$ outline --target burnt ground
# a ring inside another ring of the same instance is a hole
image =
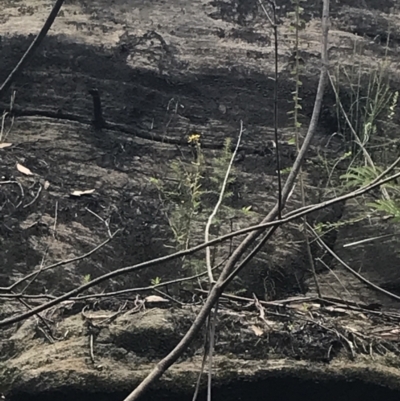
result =
[[[152,7],[140,5],[127,14],[123,3],[105,8],[99,3],[74,2],[64,7],[51,32],[13,86],[16,96],[13,113],[16,120],[6,140],[13,145],[1,150],[2,180],[14,182],[1,185],[1,233],[3,256],[0,260],[0,286],[8,286],[37,267],[84,254],[107,238],[106,221],[112,231],[121,230],[113,240],[90,257],[40,274],[29,289],[34,293],[48,292],[58,294],[79,284],[86,277],[94,278],[122,266],[131,265],[170,253],[173,242],[167,216],[151,178],[171,179],[168,163],[179,156],[190,162],[192,154],[187,142],[188,135],[201,132],[201,143],[208,161],[218,155],[227,136],[235,143],[241,119],[246,129],[236,163],[237,175],[230,206],[237,210],[230,224],[239,227],[259,221],[274,205],[277,189],[276,162],[273,147],[273,51],[270,31],[254,8],[244,8],[243,3],[196,2],[190,5],[173,4],[172,10],[180,10],[181,20],[175,17],[159,5]],[[282,297],[307,291],[309,272],[302,236],[295,225],[278,233],[237,283],[235,289],[267,298]],[[307,202],[318,202],[324,195],[325,168],[321,163],[321,151],[335,162],[346,146],[330,136],[337,128],[333,92],[328,89],[321,116],[320,127],[307,163]],[[21,21],[29,20],[32,27],[38,26],[46,13],[39,3],[26,8],[4,3],[4,22],[0,47],[2,56],[0,79],[4,80],[33,38],[21,27]],[[390,22],[392,17],[386,13],[389,3],[377,13],[345,5],[332,7],[332,48],[329,54],[334,65],[339,59],[342,66],[352,61],[344,59],[351,43],[354,26],[373,24],[378,17]],[[306,8],[305,16],[312,16],[302,34],[302,58],[307,66],[302,76],[302,110],[303,132],[311,115],[318,76],[319,45],[317,35],[319,27],[313,18],[313,9]],[[288,117],[294,85],[291,77],[289,60],[282,54],[280,63],[278,99],[282,170],[291,167],[296,151],[288,142],[293,136]],[[109,290],[148,285],[158,276],[164,281],[194,273],[182,268],[182,261],[174,261],[112,280],[104,285]],[[92,89],[99,90],[105,123],[101,129],[94,126]],[[332,224],[343,215],[343,204],[316,217]],[[16,162],[30,169],[35,175],[27,177],[16,170]],[[76,197],[69,196],[72,191],[96,189],[93,194]],[[288,206],[289,210],[299,205],[299,193],[295,192]],[[250,205],[254,214],[243,218],[238,211]],[[203,233],[199,230],[194,233],[192,243],[201,242]],[[150,17],[128,22],[137,13]],[[282,41],[282,52],[291,50],[289,42]],[[334,231],[327,240],[334,247],[336,236]],[[200,228],[208,216],[204,211],[200,218]],[[1,99],[3,109],[8,107],[9,99]],[[392,27],[392,37],[396,39],[397,27]],[[376,43],[370,43],[371,48],[380,51]],[[396,274],[389,272],[390,282]],[[214,200],[203,200],[211,206]],[[397,61],[393,53],[393,69]],[[200,3],[205,7],[198,13]],[[188,20],[193,28],[187,30]],[[363,263],[371,258],[363,256]],[[283,24],[282,35],[287,35]]]
[[[16,120],[8,139],[14,146],[2,150],[3,176],[5,181],[17,179],[25,190],[23,196],[16,184],[2,185],[3,220],[1,230],[5,252],[2,262],[4,271],[12,264],[12,274],[3,275],[1,284],[6,287],[42,260],[44,251],[48,261],[84,253],[108,236],[104,224],[92,213],[109,220],[110,228],[122,230],[115,239],[91,258],[62,269],[42,274],[31,289],[39,293],[45,285],[53,294],[71,288],[88,273],[93,278],[117,267],[138,263],[169,253],[171,233],[155,189],[149,182],[150,177],[163,177],[169,161],[183,154],[190,158],[187,140],[188,133],[201,132],[202,146],[209,158],[220,152],[227,135],[235,140],[241,119],[246,129],[237,166],[241,172],[234,190],[233,206],[238,209],[250,204],[257,213],[253,220],[266,213],[273,202],[276,189],[276,162],[271,145],[272,133],[273,82],[258,71],[243,71],[242,66],[222,67],[204,68],[203,72],[182,74],[185,63],[178,60],[176,46],[166,45],[159,34],[151,32],[142,36],[124,34],[112,48],[68,41],[61,34],[48,37],[12,89],[17,93],[14,109]],[[121,279],[122,285],[148,286],[152,278],[161,277],[164,281],[187,274],[176,261],[149,271],[144,271]],[[3,38],[1,45],[3,61],[0,77],[4,79],[32,38],[17,35]],[[292,86],[282,71],[279,95],[280,119],[282,126],[291,107],[288,100]],[[89,92],[93,87],[99,90],[107,127],[98,130],[93,127],[93,101]],[[269,276],[260,263],[254,263],[254,278],[250,278],[250,287],[262,296],[266,289],[259,279]],[[282,169],[289,168],[295,156],[294,146],[285,144],[285,136],[293,135],[283,130],[282,147]],[[127,57],[154,58],[158,71],[127,64]],[[73,189],[96,189],[95,194],[76,199],[68,195]],[[15,169],[16,161],[35,172],[34,178],[22,177]],[[304,115],[311,115],[312,91],[308,102],[304,102]],[[260,181],[267,192],[258,194],[257,186],[252,184]],[[36,197],[45,180],[51,185]],[[281,268],[278,258],[268,264]],[[286,242],[295,234],[286,234],[281,239]],[[281,258],[288,256],[284,245]],[[110,289],[116,289],[116,283],[111,283]],[[251,52],[247,56],[250,61],[254,58]],[[297,279],[292,284],[299,290]],[[276,277],[282,281],[282,272]],[[286,282],[287,291],[293,291]]]
[[[273,60],[272,33],[253,1],[172,1],[168,3],[99,2],[73,1],[66,4],[50,33],[7,95],[0,102],[1,108],[7,111],[12,90],[16,95],[13,111],[14,123],[5,141],[13,145],[0,149],[0,285],[3,289],[29,273],[53,263],[84,255],[107,239],[110,231],[120,230],[113,240],[88,257],[41,272],[29,285],[29,294],[58,295],[82,283],[123,266],[129,266],[171,253],[174,245],[166,213],[157,191],[149,180],[155,177],[166,181],[172,179],[168,164],[179,157],[190,162],[194,156],[187,140],[189,134],[199,133],[208,165],[220,154],[224,141],[228,136],[235,144],[241,119],[246,130],[235,165],[237,174],[229,204],[234,211],[231,220],[222,229],[229,230],[258,222],[275,204],[277,189],[276,164],[273,147]],[[253,292],[261,299],[277,299],[313,290],[303,237],[296,224],[279,231],[231,288],[251,297]],[[393,91],[400,87],[396,74],[398,65],[396,46],[399,28],[394,22],[396,14],[389,14],[391,3],[366,1],[355,4],[333,4],[330,57],[334,66],[352,66],[353,41],[360,40],[367,50],[356,59],[367,69],[385,52],[379,39],[370,40],[374,27],[392,26],[389,57]],[[49,2],[5,2],[0,5],[0,82],[4,80],[29,45],[47,15]],[[384,233],[394,229],[377,219],[367,224],[363,222],[332,231],[327,243],[342,252],[377,283],[397,283],[399,279],[395,266],[398,259],[394,242],[377,252],[374,244],[354,251],[343,251],[341,244],[378,231]],[[347,145],[331,135],[337,130],[334,94],[328,88],[317,134],[306,165],[307,202],[314,203],[324,199],[327,173],[321,158],[335,162]],[[302,57],[306,66],[302,78],[302,135],[311,116],[319,69],[319,2],[306,2],[307,27],[301,34]],[[282,169],[290,167],[296,154],[294,146],[287,142],[293,137],[292,124],[287,114],[292,110],[293,79],[290,70],[291,42],[287,39],[290,32],[283,14],[278,97],[282,160]],[[88,290],[87,294],[146,286],[159,276],[163,281],[193,275],[193,269],[184,267],[181,259],[121,276]],[[286,359],[323,363],[333,342],[332,338],[299,351],[308,337],[301,331],[301,341],[293,346],[293,336],[285,333],[274,345]],[[346,275],[340,276],[340,283],[318,265],[324,294],[343,297],[343,282],[352,289],[356,301],[394,306],[385,298],[377,295]],[[358,205],[341,205],[315,216],[314,220],[335,223],[342,217],[353,218]],[[98,89],[101,98],[105,123],[101,128],[94,126],[92,89]],[[184,301],[192,300],[195,283],[167,287],[168,294]],[[20,303],[7,301],[0,304],[0,316],[4,318],[26,310]],[[198,217],[192,243],[201,243],[207,212],[203,211]],[[96,305],[101,309],[118,309],[122,301],[113,299]],[[289,210],[300,206],[300,193],[297,187],[288,205]],[[16,163],[31,169],[31,177],[17,170]],[[93,193],[75,197],[70,192],[95,189]],[[226,254],[237,244],[236,240],[219,250]],[[253,214],[242,216],[241,209],[252,205]],[[201,254],[191,262],[198,267],[205,255]],[[215,198],[204,198],[205,206],[214,205]],[[84,304],[78,303],[72,315],[79,313]],[[30,306],[37,305],[41,301],[30,298]],[[131,306],[136,297],[129,295],[128,301]],[[209,167],[205,179],[214,175]],[[23,291],[25,283],[14,289]]]
[[[208,161],[218,155],[227,136],[235,142],[241,120],[246,130],[235,167],[238,171],[230,206],[237,211],[231,223],[235,227],[259,221],[275,202],[277,184],[275,155],[271,145],[273,138],[273,51],[270,30],[250,3],[196,2],[190,5],[173,3],[171,11],[179,10],[181,18],[167,12],[162,5],[146,6],[140,4],[129,13],[122,2],[103,9],[102,2],[91,3],[75,1],[64,7],[51,32],[13,86],[16,96],[13,112],[15,122],[7,139],[13,145],[1,150],[2,180],[13,183],[0,185],[2,254],[0,262],[0,285],[7,286],[39,266],[81,255],[107,239],[106,221],[112,231],[120,230],[115,239],[88,258],[41,273],[30,288],[35,293],[46,291],[57,294],[74,287],[86,277],[93,278],[122,266],[134,264],[168,254],[173,243],[167,216],[150,178],[171,179],[167,164],[180,156],[190,162],[192,153],[187,142],[188,135],[201,132],[201,143]],[[302,236],[296,226],[290,226],[278,234],[250,266],[236,288],[268,298],[279,297],[307,291],[309,272]],[[39,26],[46,12],[39,3],[17,8],[11,3],[3,3],[0,80],[4,80],[32,39],[20,21],[29,20],[32,27]],[[337,128],[332,90],[328,90],[314,147],[307,160],[308,202],[320,201],[324,195],[322,189],[326,175],[321,162],[321,152],[336,161],[346,145],[330,137]],[[388,2],[379,12],[336,4],[332,10],[331,61],[344,66],[355,26],[374,24],[376,19],[384,19],[389,24],[393,17],[387,13]],[[311,18],[301,35],[302,57],[307,66],[302,75],[302,118],[304,131],[312,110],[318,75],[319,46],[318,39],[318,24],[312,17],[318,8],[310,3],[304,14]],[[291,167],[296,151],[288,142],[293,136],[288,117],[290,111],[293,86],[287,54],[281,54],[278,97],[282,170]],[[189,275],[178,260],[106,283],[109,290],[131,286],[147,286],[156,276],[165,280]],[[99,90],[105,123],[101,129],[93,126],[93,100],[89,92],[94,89]],[[337,221],[343,213],[343,204],[316,217],[331,223]],[[30,169],[35,175],[25,176],[16,170],[16,162]],[[93,194],[76,197],[69,196],[73,190],[96,190]],[[238,211],[250,205],[254,214],[244,219]],[[295,192],[287,209],[299,206],[299,193]],[[281,41],[282,53],[290,50],[290,42]],[[194,232],[193,244],[202,240],[202,232]],[[398,27],[392,24],[392,38],[396,38]],[[288,36],[285,23],[281,28],[283,38]],[[370,43],[371,50],[379,50],[379,43]],[[1,99],[3,109],[8,107],[9,99]],[[198,217],[203,225],[207,212]],[[329,240],[334,247],[336,233]],[[393,52],[393,70],[397,59]],[[135,20],[137,12],[143,18]]]

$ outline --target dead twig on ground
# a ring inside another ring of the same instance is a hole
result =
[[[105,220],[97,214],[91,210],[87,207],[85,207],[85,211],[86,210],[97,218],[104,223],[105,227],[106,227],[109,238],[112,238],[113,236],[110,230],[109,223],[110,223],[109,218],[106,220]]]
[[[32,201],[23,206],[23,208],[26,208],[32,205],[38,198],[43,188],[41,184],[39,184],[39,188],[35,196],[32,200]]]

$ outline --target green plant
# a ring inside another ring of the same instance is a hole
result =
[[[193,159],[188,163],[181,159],[173,160],[169,166],[172,176],[169,181],[155,178],[149,179],[158,189],[171,230],[172,230],[175,242],[174,247],[180,250],[188,249],[194,221],[200,210],[201,202],[201,198],[204,193],[201,184],[202,177],[205,167],[203,153],[201,147],[199,134],[192,134],[188,139],[188,143],[193,146]]]
[[[151,285],[154,286],[160,284],[162,280],[161,279],[160,277],[156,277],[153,279],[151,279]]]
[[[206,227],[206,220],[214,210],[216,199],[220,196],[223,183],[226,179],[227,188],[222,192],[222,201],[210,224],[210,234],[216,236],[232,231],[232,221],[237,218],[254,214],[250,206],[235,208],[230,205],[233,195],[232,187],[237,179],[237,173],[235,167],[231,166],[229,176],[226,178],[226,173],[232,157],[231,138],[225,139],[223,147],[219,154],[211,158],[206,158],[201,145],[201,138],[199,134],[193,133],[188,138],[188,143],[192,151],[189,157],[182,157],[170,162],[168,166],[168,176],[161,178],[154,178],[150,180],[157,188],[169,226],[172,232],[174,241],[170,246],[178,250],[188,249],[196,236],[200,239],[200,230]],[[205,263],[202,259],[182,259],[183,268],[189,267],[197,274],[204,270]],[[212,247],[212,260],[213,266],[219,258],[223,257],[224,251],[217,247]]]
[[[383,120],[392,120],[398,100],[398,93],[390,89],[389,66],[385,56],[374,68],[363,65],[360,59],[363,52],[362,40],[360,46],[356,40],[354,44],[353,61],[352,65],[338,65],[335,72],[335,77],[330,79],[336,98],[336,109],[338,125],[338,132],[342,134],[347,146],[346,151],[351,151],[353,158],[350,165],[364,163],[373,168],[375,163],[379,162],[377,148],[386,147],[387,140],[386,129],[381,128],[384,126]],[[384,158],[381,151],[380,159]]]
[[[338,132],[342,134],[346,145],[343,155],[338,157],[330,166],[326,163],[329,173],[328,183],[336,194],[366,185],[375,179],[393,160],[393,149],[388,153],[389,147],[396,143],[396,139],[390,140],[390,135],[393,124],[393,120],[398,103],[399,93],[391,89],[389,67],[385,57],[373,67],[363,65],[361,61],[363,52],[362,41],[354,43],[354,62],[350,65],[338,65],[334,77],[330,77],[332,86],[336,97],[336,109],[338,124]],[[395,216],[394,209],[398,203],[400,188],[396,183],[392,182],[380,187],[380,197],[377,201],[364,203],[364,207],[369,207],[369,211],[384,211]],[[336,169],[339,164],[343,165],[347,164],[346,173],[336,174]]]

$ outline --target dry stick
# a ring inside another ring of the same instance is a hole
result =
[[[36,195],[35,196],[32,200],[30,200],[32,201],[23,206],[23,208],[26,208],[32,205],[38,198],[43,188],[41,184],[39,184],[39,188]]]
[[[371,237],[360,240],[343,245],[343,248],[345,248],[360,245],[369,242],[375,241],[379,239],[384,239],[392,237],[399,235],[399,233],[390,233],[392,234],[388,234],[372,237]]]
[[[37,270],[37,274],[27,283],[21,291],[20,290],[21,295],[24,295],[28,288],[32,285],[39,275],[41,271],[43,265],[45,261],[46,256],[48,252],[48,247],[46,247],[45,251],[42,257],[42,261],[41,261],[39,270]]]
[[[49,333],[51,340],[54,340],[54,337],[53,332],[51,328],[44,318],[38,313],[34,315],[37,316],[39,320],[41,320],[44,325],[47,329]],[[17,297],[18,301],[22,304],[29,310],[33,309],[32,308],[25,300],[20,297]]]
[[[324,302],[341,307],[345,306],[352,310],[365,312],[370,314],[382,316],[388,316],[398,318],[400,318],[400,315],[394,313],[377,311],[373,310],[367,308],[368,305],[362,304],[361,305],[355,302],[349,301],[344,301],[340,298],[328,297],[320,298],[316,296],[311,296],[307,297],[292,297],[287,299],[274,301],[265,301],[259,300],[259,303],[264,306],[273,307],[278,307],[297,310],[297,308],[292,306],[291,303],[295,303],[302,302],[302,303],[309,302],[320,301]],[[230,300],[248,302],[253,304],[254,300],[250,298],[243,297],[224,292],[221,294],[221,298],[225,298]],[[209,293],[206,291],[199,289],[195,291],[202,293]]]
[[[243,122],[241,119],[240,124],[240,130],[236,146],[231,156],[229,164],[227,168],[223,183],[220,191],[219,198],[213,210],[208,219],[205,230],[205,243],[209,242],[209,232],[212,222],[218,211],[222,203],[228,182],[229,177],[235,157],[239,148],[244,130],[243,127]],[[207,401],[211,401],[212,368],[212,363],[215,340],[215,322],[218,310],[218,301],[214,308],[214,313],[209,315],[209,365],[207,387]],[[210,287],[210,290],[215,282],[212,272],[211,257],[210,247],[206,247],[206,263]],[[197,397],[198,388],[199,382],[198,382],[195,393],[195,397]]]
[[[218,311],[218,300],[217,300],[214,307],[214,313],[209,315],[211,319],[210,320],[210,330],[209,353],[209,368],[208,372],[207,391],[207,401],[211,401],[212,397],[211,398],[212,380],[212,368],[213,354],[215,343],[215,324]]]
[[[329,267],[321,258],[316,258],[316,261],[320,262],[334,277],[342,288],[344,292],[346,292],[348,296],[352,297],[352,295],[345,285],[334,271],[334,270]],[[331,288],[338,298],[342,300],[342,302],[346,303],[346,301],[338,291],[331,287]]]
[[[280,148],[278,134],[278,72],[279,74],[278,65],[278,23],[276,15],[276,5],[274,1],[268,0],[268,2],[271,6],[273,13],[273,21],[267,11],[262,1],[263,0],[259,0],[260,6],[266,17],[270,23],[273,29],[274,35],[274,69],[275,67],[274,76],[274,129],[275,147],[277,171],[278,185],[278,218],[281,219],[282,203],[282,188],[280,154]]]
[[[232,166],[241,142],[242,135],[244,131],[243,128],[243,122],[241,119],[240,124],[240,130],[236,146],[230,160],[221,189],[218,200],[213,210],[208,219],[205,230],[205,243],[209,242],[209,232],[212,222],[218,211],[221,205],[223,200]],[[210,247],[206,247],[206,263],[209,281],[211,286],[215,281],[212,272]]]
[[[206,334],[204,342],[204,350],[201,367],[198,376],[194,393],[192,400],[192,401],[196,401],[199,393],[201,381],[201,378],[204,372],[205,366],[207,359],[207,354],[206,349],[207,351],[207,345],[209,341],[208,336],[210,332],[210,325],[211,315],[209,315],[206,325]],[[208,294],[210,292],[208,291],[200,290]]]
[[[283,206],[282,203],[282,185],[281,172],[280,151],[280,147],[278,135],[278,75],[279,71],[278,66],[278,25],[276,13],[276,5],[274,1],[269,0],[273,11],[273,20],[274,42],[274,66],[275,70],[274,73],[275,77],[274,88],[274,134],[275,140],[276,162],[278,185],[278,217],[280,220]]]
[[[47,34],[51,27],[56,17],[64,2],[64,0],[57,0],[46,21],[41,30],[29,47],[16,66],[9,75],[0,88],[0,98],[9,88],[12,83],[15,79],[18,73],[20,73],[26,64],[29,59],[33,54]]]
[[[187,255],[192,254],[209,246],[219,243],[238,235],[256,230],[264,229],[268,227],[278,227],[289,222],[308,214],[344,200],[351,199],[361,195],[385,183],[400,177],[400,172],[384,179],[379,180],[375,179],[373,183],[363,187],[350,193],[337,198],[291,212],[281,219],[261,224],[231,233],[220,237],[205,244],[201,244],[184,251],[180,251],[170,255],[165,256],[135,265],[122,268],[116,270],[99,277],[63,295],[35,308],[30,312],[23,313],[19,315],[4,319],[0,323],[1,327],[23,320],[75,296],[96,285],[107,280],[121,275],[153,266]],[[198,318],[200,320],[207,317],[207,308],[213,307],[214,298],[204,305],[206,312],[205,316]],[[379,179],[394,168],[393,164],[383,173],[378,177]],[[193,328],[195,335],[202,325],[197,328],[197,319]]]
[[[250,233],[242,243],[238,247],[231,256],[217,281],[215,285],[211,290],[206,302],[200,311],[194,322],[180,342],[169,354],[158,363],[154,369],[129,396],[125,398],[125,401],[133,401],[138,399],[147,389],[153,382],[160,378],[163,374],[180,356],[198,333],[203,325],[212,308],[223,291],[223,284],[242,255],[264,230],[261,229]],[[329,24],[329,0],[323,0],[322,27],[323,27],[322,50],[322,62],[321,71],[317,93],[310,125],[302,147],[294,163],[292,170],[282,191],[282,208],[293,187],[300,168],[317,126],[318,119],[322,104],[323,96],[327,73],[327,48]],[[273,209],[261,223],[265,223],[273,221],[277,216],[279,212],[279,203]],[[271,234],[276,228],[270,230]]]
[[[382,288],[368,280],[354,270],[341,259],[328,245],[324,242],[313,228],[310,225],[309,227],[316,239],[318,243],[346,269],[361,281],[368,285],[370,287],[400,302],[400,296],[394,294]]]

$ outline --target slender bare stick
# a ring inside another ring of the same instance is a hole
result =
[[[209,367],[208,371],[207,392],[207,401],[212,401],[212,374],[213,358],[213,354],[215,346],[215,331],[216,321],[218,310],[218,301],[217,301],[214,307],[214,311],[210,316],[210,326],[209,339],[210,337],[209,344]]]
[[[241,142],[243,131],[243,122],[241,119],[240,124],[240,130],[239,135],[236,146],[232,154],[225,176],[221,189],[218,200],[213,210],[208,219],[205,230],[205,243],[209,243],[209,231],[214,218],[216,215],[221,205],[223,200],[232,166]],[[211,259],[211,254],[210,247],[206,247],[206,263],[209,281],[211,285],[215,282],[212,272]]]
[[[363,282],[368,286],[373,289],[388,296],[389,297],[394,299],[398,301],[400,300],[400,296],[396,295],[391,292],[384,289],[368,280],[353,269],[340,258],[321,238],[313,228],[310,225],[309,228],[312,232],[316,239],[319,245],[322,247],[332,256],[348,271],[352,274],[358,279]]]

